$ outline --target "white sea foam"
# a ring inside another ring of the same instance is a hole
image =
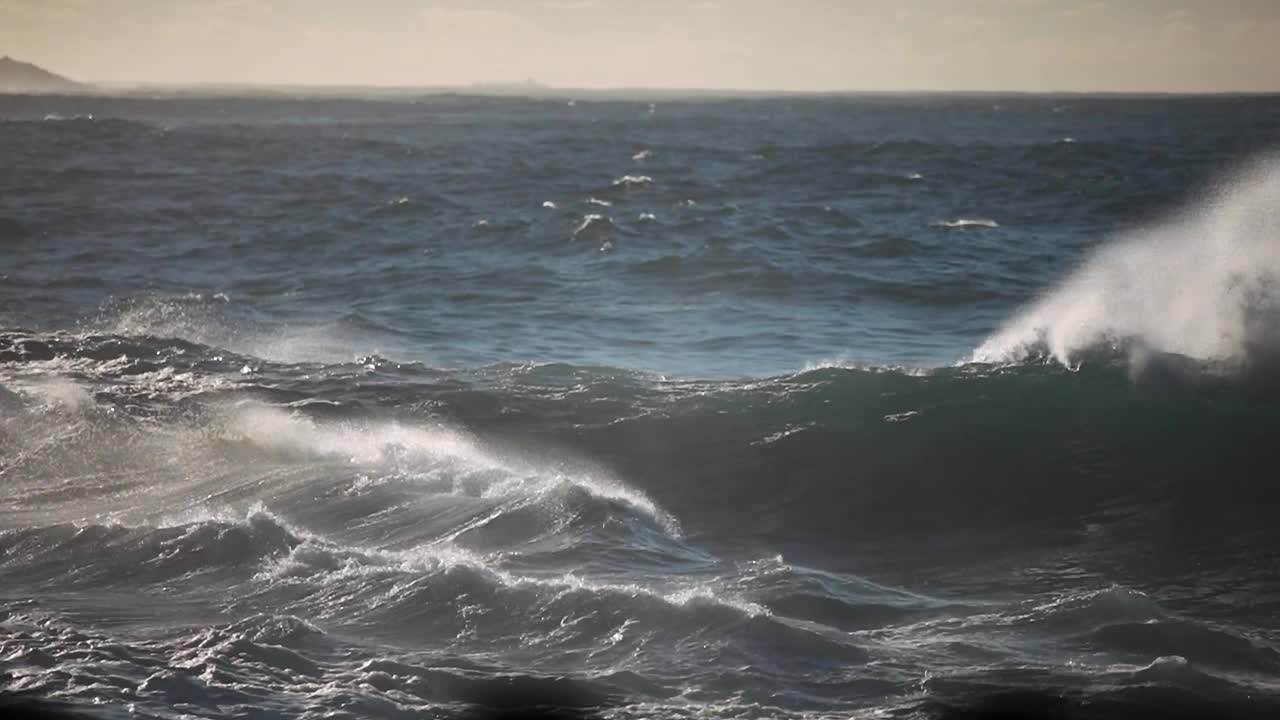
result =
[[[626,175],[616,179],[611,184],[616,187],[637,187],[652,184],[653,180],[651,177],[643,175]]]
[[[25,387],[27,391],[43,400],[46,406],[53,408],[62,408],[72,410],[81,410],[95,404],[91,390],[84,385],[66,377],[52,375],[35,379]]]
[[[578,226],[576,226],[572,233],[572,238],[576,239],[580,236],[590,231],[597,231],[602,230],[612,225],[611,219],[601,214],[588,214],[583,219]]]
[[[932,223],[932,227],[951,229],[980,228],[996,228],[1000,226],[995,220],[984,218],[962,218],[964,217],[950,220],[938,221]]]

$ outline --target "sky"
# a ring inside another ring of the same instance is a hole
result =
[[[1200,92],[1280,90],[1280,0],[0,0],[0,52],[84,81],[118,83],[232,83],[418,86],[535,81],[559,87],[685,88],[828,91],[966,90]]]

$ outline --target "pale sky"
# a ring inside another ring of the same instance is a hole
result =
[[[103,82],[431,85],[535,80],[557,86],[815,90],[1280,91],[1280,0],[0,0],[0,52],[81,80]]]

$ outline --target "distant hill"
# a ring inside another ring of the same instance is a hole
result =
[[[48,71],[33,64],[22,62],[4,55],[0,60],[0,93],[65,93],[84,92],[90,90],[89,86]]]

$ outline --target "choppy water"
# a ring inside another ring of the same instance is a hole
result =
[[[1276,531],[1280,248],[1280,100],[1268,98],[935,97],[649,102],[430,98],[414,101],[0,97],[0,682],[109,717],[417,717],[543,704],[620,717],[928,716],[1002,697],[1056,717],[1270,716],[1280,708],[1280,550]]]

